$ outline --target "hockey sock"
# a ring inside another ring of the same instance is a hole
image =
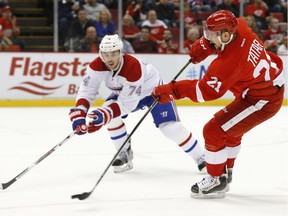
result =
[[[198,159],[205,154],[202,148],[199,144],[197,140],[192,136],[192,133],[187,130],[181,122],[169,122],[167,123],[163,123],[159,125],[159,127],[162,133],[169,139],[173,141],[178,144],[181,149],[196,161]]]
[[[110,137],[117,151],[118,151],[126,139],[128,135],[127,136],[127,132],[125,124],[122,120],[121,118],[114,118],[116,119],[112,119],[108,126],[107,126]],[[123,151],[127,150],[130,144],[130,142],[126,142],[128,143],[124,146]]]

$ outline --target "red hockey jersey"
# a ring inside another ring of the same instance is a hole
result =
[[[218,51],[218,57],[212,61],[207,71],[207,72],[201,80],[185,80],[177,82],[173,85],[175,93],[181,98],[188,97],[193,101],[198,102],[202,102],[216,99],[222,96],[229,90],[233,93],[235,97],[244,97],[247,92],[251,89],[258,89],[265,88],[270,85],[281,86],[284,84],[283,63],[281,59],[276,55],[265,51],[263,44],[248,26],[243,18],[237,18],[239,23],[236,37],[233,42],[226,46],[223,51]]]

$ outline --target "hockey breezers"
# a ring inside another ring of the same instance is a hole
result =
[[[160,98],[158,96],[153,103],[148,109],[143,116],[136,125],[126,139],[114,156],[103,172],[93,188],[92,189],[91,191],[80,194],[72,195],[71,198],[74,199],[78,198],[80,200],[84,200],[90,196],[101,181],[104,176],[110,167],[113,163],[116,158],[121,151],[139,126],[150,112],[156,105],[158,102]],[[191,59],[189,59],[189,60],[177,74],[173,79],[172,81],[175,81],[186,68],[191,62]]]
[[[61,146],[72,137],[76,134],[75,133],[74,131],[70,134],[62,141],[55,146],[42,156],[36,161],[28,167],[15,177],[9,181],[5,183],[1,183],[0,185],[0,189],[4,190],[10,186],[23,176],[25,174],[47,157],[51,154],[58,148]]]

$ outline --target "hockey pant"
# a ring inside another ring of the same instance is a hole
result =
[[[282,105],[283,98],[284,86],[280,87],[273,86],[273,92],[275,93],[268,96],[260,96],[259,92],[251,94],[248,93],[245,97],[236,99],[230,104],[223,109],[217,112],[211,120],[204,126],[203,133],[205,144],[205,155],[207,171],[211,176],[219,176],[225,173],[225,167],[232,168],[235,160],[240,151],[240,148],[242,136],[256,126],[272,117],[278,112]]]

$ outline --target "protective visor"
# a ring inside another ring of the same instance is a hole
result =
[[[101,57],[106,61],[110,60],[114,60],[118,59],[121,55],[121,51],[120,50],[116,50],[116,51],[105,52],[101,51],[100,52]]]
[[[203,25],[203,32],[205,39],[206,39],[210,41],[212,41],[212,39],[219,38],[217,37],[221,36],[221,31],[209,31],[206,25]]]

